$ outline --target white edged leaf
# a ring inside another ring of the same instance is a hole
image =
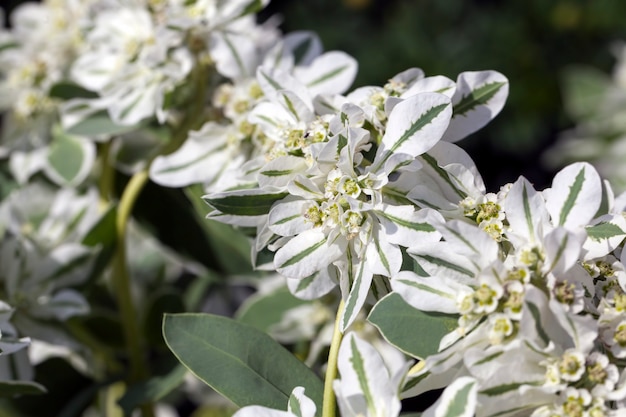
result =
[[[167,155],[160,155],[156,157],[150,166],[150,179],[158,184],[169,187],[180,187],[200,183],[210,183],[222,172],[228,164],[232,162],[231,157],[227,152],[228,127],[212,122],[204,124],[200,131],[190,132],[189,137],[178,150]]]
[[[540,236],[549,224],[549,215],[543,198],[541,194],[535,190],[528,180],[523,177],[519,177],[507,194],[504,201],[504,210],[508,221],[516,235],[524,238],[530,242],[537,242]]]
[[[402,264],[402,254],[399,248],[395,245],[388,242],[384,233],[377,233],[372,242],[367,246],[365,258],[370,267],[372,273],[382,275],[390,278],[399,272]]]
[[[308,67],[296,67],[294,73],[295,77],[304,83],[309,89],[312,96],[323,94],[342,94],[350,87],[357,73],[358,63],[354,58],[344,52],[338,51],[329,51],[315,58]]]
[[[402,93],[402,97],[405,98],[424,92],[434,92],[446,95],[451,98],[453,97],[456,90],[456,83],[448,77],[439,75],[437,76],[432,76],[423,78],[413,83],[409,89]]]
[[[446,242],[450,244],[453,251],[458,254],[469,256],[483,268],[497,259],[499,251],[498,245],[490,236],[477,226],[458,220],[452,220],[445,223],[441,223],[435,226],[442,235]]]
[[[602,198],[602,183],[599,175],[593,166],[584,162],[580,162],[569,165],[557,173],[553,178],[552,187],[543,191],[547,209],[551,216],[553,224],[571,229],[586,226],[594,217],[600,206]]]
[[[304,172],[308,167],[305,159],[303,158],[290,155],[285,155],[274,159],[264,165],[259,172],[258,176],[259,188],[268,188],[272,187],[279,188],[285,188],[291,180],[298,174]]]
[[[290,397],[288,403],[288,412],[297,417],[315,417],[316,411],[316,407],[314,402],[309,398],[305,395],[305,391],[304,387],[295,387]]]
[[[364,305],[368,295],[373,278],[373,274],[369,267],[369,263],[355,256],[351,256],[353,263],[345,272],[347,276],[341,279],[352,283],[348,294],[344,294],[345,306],[340,319],[340,329],[343,333],[353,323]]]
[[[457,252],[457,248],[447,242],[432,242],[421,244],[415,244],[408,248],[407,252],[419,265],[428,275],[435,277],[447,277],[455,280],[461,283],[465,283],[469,284],[473,281],[480,270],[480,266],[469,257],[467,255]]]
[[[580,255],[581,249],[586,237],[585,233],[580,230],[575,232],[559,227],[552,230],[544,236],[543,241],[544,249],[546,257],[547,270],[552,272],[558,276],[566,273],[572,266],[578,262]]]
[[[423,311],[429,311],[450,314],[458,314],[457,298],[460,293],[471,291],[471,288],[445,276],[435,277],[421,277],[410,271],[400,271],[391,281],[393,291],[401,296],[408,304],[417,309]]]
[[[339,351],[338,368],[341,378],[334,381],[333,386],[337,395],[339,407],[343,416],[355,416],[359,415],[370,416],[384,415],[395,416],[400,412],[401,406],[397,391],[398,387],[391,383],[390,373],[381,356],[370,344],[364,341],[351,332],[346,335],[342,341]]]
[[[310,276],[301,279],[299,278],[286,278],[287,285],[291,293],[298,298],[305,300],[310,300],[319,299],[334,289],[339,281],[338,270],[334,265],[329,265],[328,267],[324,268]]]
[[[447,127],[452,113],[450,98],[442,94],[434,93],[420,93],[404,100],[395,106],[388,119],[386,131],[374,159],[372,171],[377,171],[383,168],[387,160],[395,153],[405,153],[415,157],[426,152],[436,144]]]
[[[461,73],[457,78],[455,94],[452,99],[453,109],[453,115],[448,128],[441,139],[450,142],[455,142],[482,128],[501,111],[508,95],[508,79],[497,71],[470,71]]]
[[[423,209],[417,210],[412,206],[399,206],[385,205],[374,212],[383,228],[380,232],[386,234],[386,240],[390,243],[407,247],[416,242],[437,242],[441,237],[441,235],[431,224],[443,219],[439,213],[430,209]]]
[[[286,197],[288,193],[282,192],[273,193],[258,189],[245,189],[243,190],[221,192],[205,195],[202,198],[205,202],[222,214],[240,216],[259,216],[268,214],[274,203]]]
[[[474,378],[465,376],[457,379],[444,390],[439,399],[422,414],[423,417],[472,417],[475,413],[477,402],[478,381]]]
[[[305,200],[296,200],[275,205],[269,213],[268,222],[269,229],[274,233],[280,236],[293,236],[298,234],[313,227],[312,223],[307,221],[304,216],[306,209],[311,203]]]
[[[603,257],[617,248],[626,237],[626,219],[620,214],[607,214],[593,220],[592,224],[585,227],[587,234],[587,239],[582,247],[585,252],[585,259],[591,259]]]
[[[290,240],[275,253],[274,260],[275,267],[278,272],[287,277],[300,279],[308,277],[326,267],[338,259],[342,256],[347,245],[347,242],[344,237],[340,235],[331,239],[324,233],[317,229],[310,229],[301,233]]]

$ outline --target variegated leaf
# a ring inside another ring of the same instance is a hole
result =
[[[311,229],[303,232],[293,238],[277,251],[274,258],[274,262],[276,270],[283,275],[290,278],[298,278],[302,279],[308,277],[326,267],[341,257],[343,254],[347,245],[347,240],[341,234],[330,240],[326,234],[317,229]]]
[[[507,194],[504,201],[504,208],[507,219],[514,233],[530,242],[537,242],[539,238],[539,234],[549,226],[549,216],[542,195],[535,190],[528,180],[523,177],[519,177]]]
[[[295,77],[305,83],[309,90],[312,96],[323,94],[340,94],[345,92],[351,85],[356,75],[358,65],[355,59],[344,52],[338,51],[332,51],[323,54],[314,59],[312,63],[306,67],[295,68],[294,73]]]
[[[340,324],[340,329],[343,333],[352,324],[361,310],[367,298],[370,288],[372,282],[373,274],[369,267],[369,263],[353,254],[349,259],[352,264],[347,266],[343,272],[347,275],[341,279],[352,284],[348,294],[344,294],[345,303],[345,307],[342,313]]]
[[[275,202],[284,198],[289,194],[285,192],[272,193],[262,190],[254,189],[241,190],[209,194],[202,197],[205,202],[221,213],[226,215],[247,216],[259,216],[268,214],[272,206]]]
[[[440,398],[430,407],[423,412],[423,417],[472,417],[475,413],[477,401],[478,380],[465,376],[457,379],[445,389]]]
[[[293,179],[296,175],[305,171],[307,167],[305,159],[299,157],[288,155],[281,156],[265,164],[259,172],[258,176],[259,188],[265,189],[272,187],[282,189],[286,187],[291,179]]]
[[[415,157],[426,152],[436,144],[447,127],[452,113],[449,97],[436,93],[421,93],[408,98],[395,106],[388,119],[387,128],[374,160],[372,169],[373,173],[383,169],[387,160],[396,153],[403,153]]]
[[[268,221],[268,226],[272,232],[280,236],[293,236],[298,234],[313,227],[312,223],[307,221],[304,216],[307,206],[311,204],[308,200],[297,200],[296,201],[284,202],[273,207],[269,214]]]
[[[433,223],[442,220],[442,216],[436,211],[428,209],[415,210],[414,206],[399,206],[385,205],[374,212],[384,229],[381,233],[385,233],[388,242],[406,247],[410,246],[416,242],[436,242],[441,238],[441,234],[432,226]]]
[[[592,165],[584,162],[580,162],[569,165],[557,173],[553,180],[551,188],[543,191],[547,209],[551,216],[553,224],[572,229],[586,226],[595,216],[602,201],[602,186],[600,176]]]
[[[470,288],[444,276],[438,277],[421,277],[410,271],[401,271],[398,275],[391,280],[392,290],[401,296],[410,305],[419,310],[438,312],[449,314],[458,314],[457,297],[463,292],[471,292]]]
[[[398,416],[401,406],[397,391],[398,387],[393,384],[390,377],[390,373],[380,354],[369,344],[359,338],[353,333],[348,333],[342,341],[339,351],[338,366],[341,379],[335,380],[333,384],[342,416]]]
[[[453,115],[448,128],[441,139],[450,142],[455,142],[482,128],[501,111],[508,95],[508,79],[503,75],[495,71],[480,71],[476,72],[462,72],[457,78],[456,91],[452,99],[453,107]]]
[[[600,258],[611,252],[621,244],[626,236],[626,219],[620,214],[613,215],[609,214],[594,219],[593,223],[585,228],[587,233],[588,238],[583,246],[585,253],[585,259]]]

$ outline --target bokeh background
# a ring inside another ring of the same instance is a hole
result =
[[[343,50],[355,57],[361,66],[354,87],[372,84],[381,85],[398,72],[413,66],[422,68],[427,75],[442,74],[454,79],[460,71],[494,69],[506,75],[510,81],[510,94],[506,107],[493,123],[460,143],[475,160],[490,191],[497,191],[498,187],[524,174],[539,189],[548,186],[555,171],[541,164],[540,155],[555,142],[559,133],[574,125],[564,111],[562,82],[564,72],[573,66],[591,66],[607,73],[611,72],[615,61],[610,45],[626,39],[626,2],[611,0],[537,0],[517,1],[495,0],[273,0],[258,18],[264,20],[278,15],[283,31],[312,30],[319,34],[327,50]],[[2,0],[1,4],[7,13],[24,0]]]

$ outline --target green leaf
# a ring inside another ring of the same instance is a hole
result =
[[[84,245],[92,247],[99,245],[103,245],[107,246],[115,243],[117,238],[116,227],[117,205],[111,205],[98,221],[87,233],[84,237],[81,243]]]
[[[307,395],[314,401],[319,410],[322,406],[323,384],[317,375],[288,351],[264,333],[249,325],[224,317],[207,314],[167,314],[164,319],[163,330],[167,345],[177,358],[195,375],[238,406],[259,405],[277,409],[284,409],[294,387],[299,386],[305,387]]]
[[[51,179],[60,185],[69,186],[74,186],[81,182],[87,175],[95,158],[95,148],[93,144],[84,140],[68,134],[58,127],[53,128],[52,140],[48,150],[46,172]]]
[[[72,134],[82,136],[87,136],[89,137],[103,135],[108,135],[112,136],[133,131],[138,129],[139,125],[119,125],[114,123],[109,116],[107,110],[103,110],[93,114],[76,124],[70,127],[67,131]]]
[[[38,395],[46,393],[47,391],[45,387],[33,381],[0,381],[0,397],[11,397],[21,395]]]
[[[296,298],[289,291],[287,287],[283,287],[268,294],[257,294],[247,299],[237,313],[237,318],[240,322],[248,324],[262,331],[267,333],[271,326],[280,322],[285,312],[300,305],[309,304],[310,302]]]
[[[222,213],[231,215],[252,216],[257,216],[267,214],[275,202],[282,199],[289,194],[285,192],[279,193],[267,193],[260,190],[242,190],[232,192],[218,193],[203,197],[204,201],[211,206]]]
[[[414,308],[404,301],[398,293],[391,293],[379,301],[369,314],[368,321],[378,328],[385,339],[405,353],[417,358],[424,358],[438,352],[440,341],[444,335],[457,328],[457,317],[450,315],[421,311]]]
[[[49,89],[48,95],[53,98],[59,98],[65,100],[76,98],[97,98],[98,94],[92,91],[86,89],[79,85],[67,80],[56,83]]]
[[[177,365],[166,375],[154,377],[142,383],[130,387],[122,398],[118,402],[125,414],[130,415],[135,408],[144,403],[155,403],[181,385],[188,370],[182,365]]]
[[[626,234],[619,226],[613,223],[607,222],[602,222],[595,225],[586,227],[587,234],[592,240],[599,241],[603,239],[608,239],[617,236]]]

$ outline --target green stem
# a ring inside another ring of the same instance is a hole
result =
[[[115,260],[114,259],[112,281],[119,309],[126,342],[127,351],[130,363],[129,383],[135,383],[146,379],[149,375],[145,356],[141,330],[138,319],[138,315],[132,297],[131,280],[127,263],[126,250],[126,231],[131,212],[138,197],[148,180],[148,169],[146,167],[132,176],[125,189],[120,199],[116,221],[116,230],[118,238]],[[153,407],[149,404],[141,407],[143,417],[154,417]]]
[[[333,382],[336,378],[338,369],[337,368],[339,349],[343,335],[340,330],[340,323],[344,308],[344,302],[342,298],[338,307],[334,328],[334,330],[329,352],[328,361],[325,377],[324,388],[322,411],[322,417],[335,417],[336,413],[336,403],[335,394],[333,388]]]
[[[112,140],[110,139],[99,146],[98,152],[100,161],[100,174],[98,184],[100,199],[100,204],[103,210],[109,205],[114,184],[114,169],[109,159]]]

